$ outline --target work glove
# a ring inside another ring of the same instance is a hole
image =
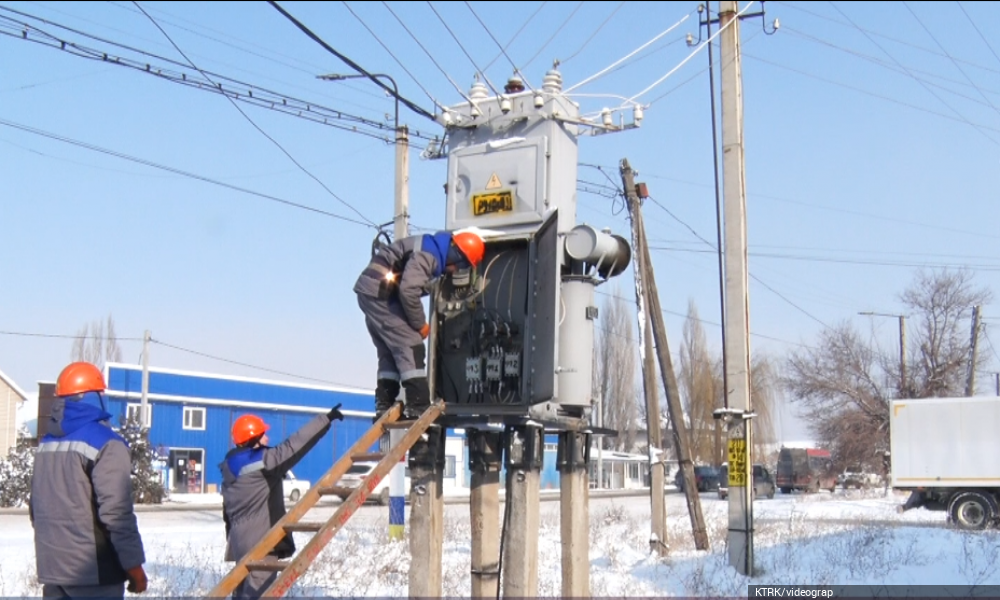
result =
[[[127,589],[128,591],[134,593],[142,593],[146,591],[148,583],[147,577],[141,564],[125,571],[129,582]]]
[[[420,334],[422,338],[423,339],[427,339],[428,336],[430,331],[430,327],[429,323],[425,323],[421,329],[420,330]]]
[[[339,403],[329,411],[327,415],[330,421],[338,420],[343,421],[344,417],[343,413],[339,410],[343,403]]]

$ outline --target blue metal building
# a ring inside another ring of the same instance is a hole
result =
[[[272,445],[279,443],[316,415],[327,411],[339,403],[345,416],[344,422],[335,422],[329,431],[293,470],[296,477],[316,482],[371,426],[374,413],[374,391],[368,390],[310,385],[164,369],[150,368],[147,399],[149,410],[147,414],[150,441],[167,461],[166,484],[172,493],[194,493],[218,491],[221,485],[221,473],[218,466],[232,446],[230,434],[232,424],[239,416],[250,413],[260,416],[270,427],[268,434]],[[108,411],[114,415],[138,415],[142,396],[142,368],[136,365],[110,363],[105,368]]]

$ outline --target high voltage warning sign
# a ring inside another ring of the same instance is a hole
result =
[[[728,478],[730,487],[746,487],[746,458],[747,454],[746,449],[746,441],[743,439],[730,439],[728,442]]]

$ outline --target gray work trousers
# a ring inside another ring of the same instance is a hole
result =
[[[107,598],[124,598],[125,588],[125,583],[102,585],[92,585],[70,586],[50,584],[43,584],[42,591],[42,596],[46,598],[82,598],[87,597],[92,598],[96,597]]]
[[[266,571],[250,571],[241,583],[237,585],[232,594],[232,600],[255,600],[261,597],[264,591],[276,580],[278,573]],[[278,560],[273,557],[269,557],[265,560]]]
[[[426,377],[426,367],[425,363],[426,351],[420,334],[411,327],[405,316],[402,306],[392,299],[382,300],[362,294],[357,294],[359,307],[365,316],[365,322],[377,352],[378,366],[377,379],[387,379],[405,382],[411,379]]]

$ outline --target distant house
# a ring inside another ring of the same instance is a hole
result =
[[[28,399],[26,393],[7,375],[0,371],[0,458],[7,456],[9,452],[17,443],[18,419],[18,410]]]

